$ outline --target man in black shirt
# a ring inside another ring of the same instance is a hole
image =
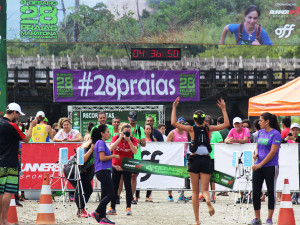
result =
[[[24,116],[25,115],[21,110],[20,106],[16,103],[12,103],[7,106],[6,113],[3,118],[0,119],[0,203],[2,207],[0,207],[0,216],[2,213],[2,217],[0,219],[0,224],[9,224],[7,220],[7,215],[9,207],[12,194],[18,194],[19,182],[19,164],[18,159],[19,141],[29,142],[32,134],[32,128],[36,126],[37,122],[36,120],[33,120],[30,125],[29,129],[26,135],[24,135],[15,122],[19,119],[19,116]]]

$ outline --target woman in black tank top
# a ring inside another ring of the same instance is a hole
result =
[[[209,140],[212,131],[217,131],[222,130],[226,128],[230,125],[229,120],[226,109],[225,101],[221,97],[217,104],[222,111],[224,119],[224,123],[216,126],[205,126],[204,122],[205,118],[205,113],[200,110],[194,111],[193,117],[195,124],[194,126],[184,125],[177,122],[176,109],[179,103],[180,98],[178,97],[173,104],[171,119],[171,125],[177,128],[184,130],[188,132],[191,138],[191,145],[190,149],[192,153],[189,158],[189,164],[188,168],[192,185],[192,201],[195,220],[196,225],[200,224],[199,219],[199,179],[201,179],[201,187],[202,193],[206,201],[208,208],[210,216],[212,216],[215,212],[210,200],[208,189],[211,175],[211,162],[209,154],[210,150],[210,145]]]

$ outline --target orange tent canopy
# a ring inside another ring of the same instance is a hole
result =
[[[300,77],[299,77],[277,88],[259,95],[251,98],[249,100],[248,112],[248,116],[258,116],[264,112],[269,112],[278,116],[300,116]]]

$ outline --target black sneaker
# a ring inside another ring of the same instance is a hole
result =
[[[23,205],[17,200],[15,200],[16,204],[16,206],[21,207],[23,207]]]

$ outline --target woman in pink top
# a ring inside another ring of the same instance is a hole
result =
[[[188,138],[187,131],[181,130],[183,129],[176,128],[169,133],[167,137],[166,142],[188,142]],[[171,190],[169,190],[168,193],[168,201],[170,202],[174,201]],[[185,118],[181,117],[179,118],[178,118],[177,122],[181,124],[185,124],[186,122]],[[184,157],[187,153],[187,150],[188,144],[185,144],[184,149]],[[180,200],[181,199],[184,200],[184,192],[182,191]]]

